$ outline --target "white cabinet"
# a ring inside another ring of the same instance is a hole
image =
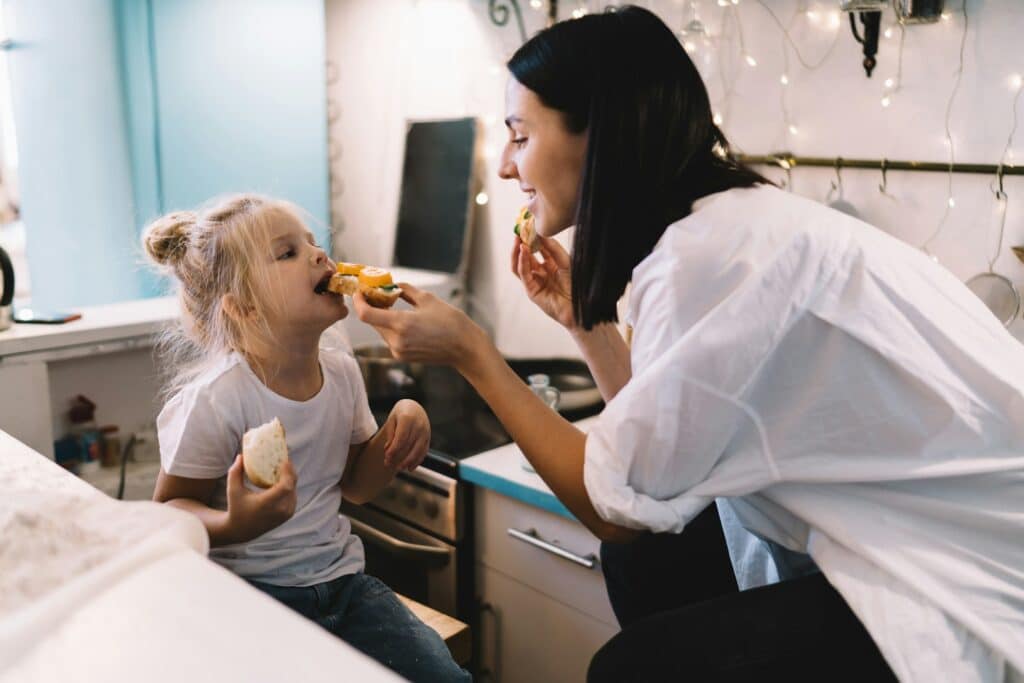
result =
[[[599,560],[599,541],[579,523],[525,504],[481,487],[476,490],[477,591],[483,608],[476,637],[480,647],[480,678],[504,683],[584,680],[592,655],[619,630],[607,597]]]

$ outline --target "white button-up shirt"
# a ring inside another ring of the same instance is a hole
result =
[[[669,227],[650,256],[634,270],[628,320],[633,326],[632,379],[609,404],[587,438],[584,477],[589,495],[602,518],[629,527],[678,532],[715,497],[728,497],[743,526],[794,551],[808,552],[867,628],[895,673],[903,680],[1005,680],[1024,670],[1024,348],[954,276],[916,249],[860,221],[769,185],[714,194],[697,202],[691,215]]]

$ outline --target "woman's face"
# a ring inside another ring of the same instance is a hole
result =
[[[550,237],[571,226],[575,220],[577,199],[587,143],[587,132],[573,133],[566,129],[561,112],[543,105],[538,95],[518,82],[515,78],[509,78],[506,94],[506,125],[510,135],[502,155],[499,170],[499,177],[518,180],[520,188],[528,197],[527,207],[535,217],[535,228],[539,234]]]

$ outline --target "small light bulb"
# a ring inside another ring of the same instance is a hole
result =
[[[738,5],[740,0],[731,0],[732,4],[734,5]]]
[[[809,10],[806,12],[806,16],[811,23],[817,24],[820,19],[819,13],[813,10]]]
[[[716,112],[713,116],[713,122],[717,125],[721,125],[723,122],[723,118],[720,113]]]
[[[1021,74],[1013,74],[1010,78],[1010,83],[1011,87],[1015,90],[1019,90],[1024,84],[1024,79]]]
[[[476,204],[482,206],[486,205],[489,201],[489,197],[485,192],[481,191],[476,195],[475,200]]]
[[[956,205],[955,199],[951,195],[948,200],[948,206],[953,209]]]
[[[532,9],[538,10],[542,8],[542,1],[540,0],[530,0],[530,5]]]
[[[788,128],[789,132],[794,135],[798,135],[799,131],[796,125],[791,124]]]
[[[946,21],[950,20],[952,16],[951,12],[947,11],[943,11],[941,15],[942,20]]]
[[[838,28],[841,22],[840,15],[838,11],[830,13],[829,18],[829,23],[830,27],[834,28]]]
[[[783,85],[788,85],[790,81],[787,74],[782,74],[780,78],[780,83]]]
[[[729,4],[728,0],[717,0],[717,5],[720,7],[725,7]]]
[[[887,39],[892,38],[893,34],[893,29],[890,27],[885,29],[884,33],[884,37]]]
[[[889,95],[885,95],[881,100],[881,105],[884,107],[889,107],[891,103],[891,98]]]
[[[887,78],[884,83],[886,88],[890,88],[891,89],[894,85],[894,79],[890,78]]]
[[[586,9],[582,7],[572,11],[572,18],[578,19],[584,16],[588,13]]]
[[[745,60],[750,67],[756,67],[757,63],[756,59],[752,56],[748,54],[746,55],[745,56]]]

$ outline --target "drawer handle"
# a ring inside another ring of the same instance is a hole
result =
[[[591,553],[585,556],[581,556],[542,539],[539,536],[536,530],[531,528],[524,532],[513,528],[508,528],[507,533],[512,537],[582,566],[589,569],[594,569],[598,561],[595,555]]]

